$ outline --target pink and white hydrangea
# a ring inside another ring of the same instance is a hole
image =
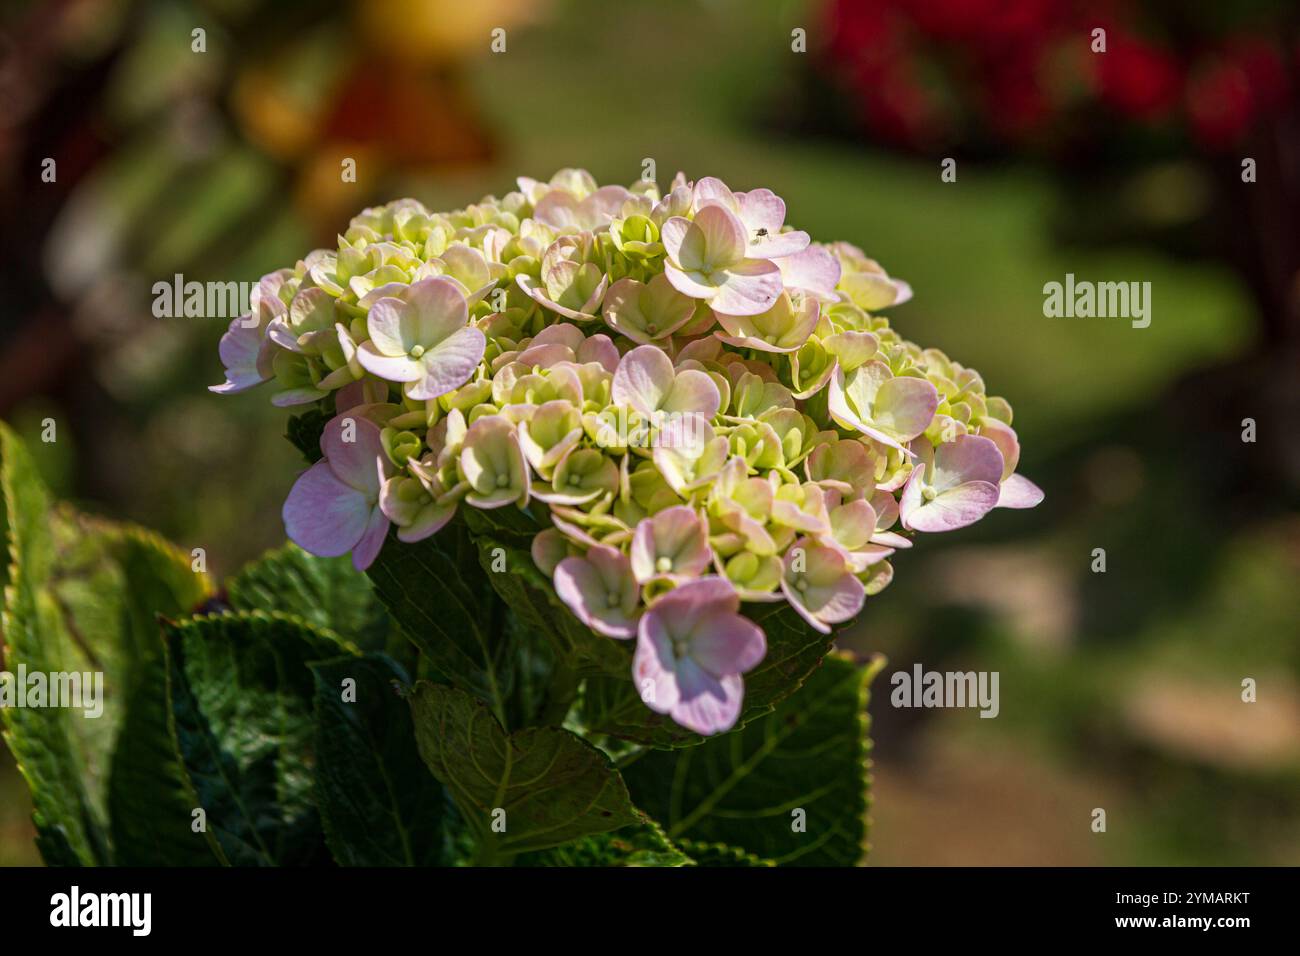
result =
[[[351,221],[335,249],[315,251],[258,283],[249,315],[232,322],[218,345],[225,376],[212,390],[226,395],[269,383],[274,405],[296,407],[326,422],[320,437],[321,458],[296,480],[282,510],[288,537],[317,556],[346,555],[362,570],[374,563],[393,528],[387,562],[448,527],[532,526],[531,554],[564,609],[601,639],[635,640],[631,674],[647,706],[699,734],[721,733],[743,718],[744,676],[765,657],[767,637],[748,615],[755,604],[789,605],[786,620],[828,636],[892,580],[895,561],[920,533],[964,528],[997,507],[1033,508],[1044,493],[1019,473],[1020,447],[1009,402],[988,393],[978,373],[901,337],[878,312],[909,300],[912,289],[849,243],[820,244],[786,224],[786,203],[768,188],[736,192],[714,177],[602,187],[585,170],[564,169],[547,181],[520,178],[517,191],[442,213],[409,199],[366,210]],[[512,509],[489,520],[475,512]]]

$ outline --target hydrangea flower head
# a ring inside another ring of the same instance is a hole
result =
[[[647,707],[702,735],[726,731],[741,718],[745,675],[763,661],[768,643],[751,610],[761,604],[785,604],[810,628],[827,635],[853,619],[893,578],[893,562],[919,535],[963,528],[999,507],[1034,508],[1044,493],[1018,472],[1020,448],[1008,402],[988,393],[978,372],[901,337],[881,312],[909,301],[913,290],[849,242],[821,244],[787,222],[786,204],[767,187],[736,191],[712,176],[691,183],[680,173],[666,193],[651,181],[601,187],[585,170],[566,169],[545,181],[521,177],[516,191],[439,213],[409,199],[362,211],[337,243],[262,279],[246,316],[231,323],[218,348],[226,373],[219,394],[269,384],[275,405],[313,407],[328,418],[319,442],[324,457],[297,478],[282,512],[289,538],[318,556],[350,553],[357,568],[370,566],[382,548],[401,549],[463,519],[460,509],[519,509],[536,527],[531,556],[564,607],[600,638],[634,642],[631,677]]]

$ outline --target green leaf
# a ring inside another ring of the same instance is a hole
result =
[[[54,555],[47,494],[26,450],[8,426],[0,425],[0,479],[5,505],[7,540],[3,624],[5,669],[16,674],[24,665],[31,672],[45,673],[74,670],[80,659],[48,586]],[[91,864],[108,861],[106,822],[102,806],[97,807],[86,783],[89,773],[85,757],[75,738],[74,721],[88,721],[68,709],[8,707],[1,709],[6,741],[31,791],[38,846],[47,862],[59,864]]]
[[[178,616],[207,597],[207,577],[193,574],[187,555],[142,532],[122,534],[116,549],[124,576],[123,591],[129,598],[131,626],[138,650],[122,683],[125,712],[113,754],[109,790],[109,804],[116,864],[135,866],[211,865],[221,859],[213,837],[193,831],[191,812],[199,804],[181,762],[170,705],[166,658],[158,615]]]
[[[170,698],[171,692],[165,655],[156,660],[130,696],[123,734],[114,755],[110,798],[117,863],[130,866],[208,866],[229,861],[210,830],[195,832],[193,811],[202,805],[181,758]]]
[[[625,783],[603,754],[570,732],[556,727],[535,727],[507,734],[486,704],[457,689],[421,681],[410,699],[420,754],[431,771],[450,791],[466,825],[474,834],[480,862],[495,862],[523,852],[543,849],[643,821],[629,799]]]
[[[427,659],[434,674],[477,697],[489,701],[498,720],[506,727],[518,727],[535,719],[545,705],[545,686],[551,682],[554,660],[540,631],[525,624],[495,591],[488,577],[495,577],[480,564],[478,548],[463,523],[455,521],[438,534],[415,544],[404,544],[391,537],[368,572],[378,596],[403,632]],[[567,710],[566,698],[557,707]]]
[[[3,573],[6,586],[3,619],[6,669],[40,674],[79,673],[84,683],[102,680],[103,712],[99,717],[87,717],[84,710],[58,707],[6,708],[0,714],[8,742],[32,791],[39,848],[50,863],[106,863],[114,860],[110,821],[113,803],[111,773],[115,744],[120,740],[132,687],[161,651],[155,613],[182,614],[210,593],[206,575],[192,573],[187,556],[145,531],[85,517],[65,506],[53,507],[25,449],[8,428],[0,424],[0,483],[3,487],[7,553]]]
[[[777,704],[795,692],[817,668],[832,646],[832,639],[812,629],[786,604],[751,604],[744,607],[744,612],[764,629],[768,648],[766,656],[759,666],[745,676],[744,706],[736,727],[740,729],[750,722],[771,713]],[[578,713],[581,724],[588,732],[659,749],[671,749],[699,745],[708,739],[675,723],[670,717],[656,713],[645,706],[631,678],[598,676],[587,680],[584,686]]]
[[[507,604],[501,617],[511,658],[504,709],[507,728],[515,729],[532,725],[560,725],[571,708],[577,689],[577,678],[558,662],[553,647],[539,630],[531,625],[512,607]]]
[[[556,867],[677,867],[690,865],[694,860],[672,843],[657,824],[650,821],[591,836],[550,849],[522,855],[515,860],[515,866]]]
[[[435,536],[414,544],[403,544],[391,535],[367,572],[380,599],[399,626],[441,676],[470,692],[492,702],[498,717],[502,719],[513,663],[501,618],[502,610],[478,564],[477,552],[464,529],[454,523]]]
[[[242,569],[227,585],[228,600],[233,609],[275,611],[298,617],[320,629],[329,630],[365,649],[378,650],[384,647],[388,636],[389,618],[367,577],[354,569],[348,556],[322,558],[311,555],[295,545],[289,544],[264,555]]]
[[[760,858],[739,848],[720,843],[704,843],[688,840],[681,840],[680,844],[683,851],[695,865],[702,867],[770,867],[777,866],[772,860]]]
[[[494,509],[480,509],[468,507],[461,510],[460,517],[474,536],[492,537],[516,547],[527,549],[538,532],[550,524],[549,519],[542,525],[529,510],[515,507],[506,507]]]
[[[446,793],[424,764],[417,749],[410,709],[397,688],[409,685],[409,678],[402,668],[384,655],[374,654],[360,658],[346,657],[312,665],[315,683],[316,794],[326,838],[336,861],[344,866],[436,866],[448,863],[443,827]],[[344,683],[353,680],[351,700],[345,700]]]
[[[465,513],[433,537],[411,545],[390,539],[368,571],[377,595],[402,630],[428,660],[433,675],[489,702],[502,725],[513,728],[537,722],[558,724],[565,718],[583,676],[605,674],[631,675],[631,647],[593,633],[567,610],[554,594],[550,583],[535,566],[527,547],[506,532],[501,538],[485,520]]]
[[[885,661],[881,658],[864,668],[839,655],[830,656],[797,694],[745,728],[678,752],[653,751],[639,759],[623,771],[635,802],[662,823],[673,841],[720,842],[782,865],[854,865],[863,858],[867,839],[868,779],[867,699],[869,682]]]
[[[763,713],[770,713],[776,705],[797,691],[815,673],[833,646],[833,637],[816,632],[785,602],[745,605],[742,611],[764,630],[768,649],[763,661],[745,677],[747,719],[757,716],[760,706]]]
[[[556,595],[552,584],[541,572],[532,559],[530,551],[510,546],[493,537],[481,535],[476,537],[480,562],[492,587],[511,610],[527,626],[544,635],[549,640],[559,659],[577,677],[613,675],[629,678],[632,664],[632,642],[616,640],[597,634],[575,617]]]
[[[333,417],[333,413],[319,408],[312,409],[289,418],[286,428],[286,438],[302,453],[308,464],[315,464],[324,456],[320,448],[320,438],[327,422]]]
[[[300,865],[329,861],[315,802],[313,766],[316,762],[312,705],[316,687],[309,665],[348,652],[335,637],[294,618],[257,611],[193,618],[164,624],[170,668],[169,675],[175,729],[180,752],[208,827],[227,862],[236,865]]]

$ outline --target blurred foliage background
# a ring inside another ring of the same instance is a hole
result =
[[[222,379],[215,346],[227,320],[153,317],[151,286],[172,278],[250,281],[332,240],[361,207],[405,195],[448,209],[566,166],[585,166],[601,181],[631,183],[651,157],[660,177],[718,175],[738,190],[766,184],[786,198],[792,220],[819,240],[852,240],[917,289],[917,299],[891,316],[904,334],[981,370],[992,391],[1012,400],[1024,452],[1021,470],[1047,490],[1046,504],[1031,512],[998,511],[977,527],[920,541],[842,643],[890,657],[871,704],[875,742],[874,864],[1300,864],[1300,543],[1294,331],[1240,261],[1204,239],[1254,229],[1252,249],[1295,247],[1296,219],[1283,240],[1264,222],[1215,219],[1246,202],[1216,170],[1227,160],[1169,125],[1115,147],[1107,122],[1025,143],[903,142],[865,124],[833,50],[844,50],[844,3],[693,0],[614,5],[594,0],[377,0],[281,4],[251,0],[11,2],[0,39],[0,298],[0,413],[25,435],[55,492],[90,510],[138,521],[207,554],[220,575],[284,540],[278,509],[300,463],[264,393],[214,397],[204,386]],[[887,675],[918,662],[937,670],[998,670],[1002,714],[892,709]],[[1044,318],[1042,286],[1071,272],[1080,278],[1151,282],[1154,321],[1139,331],[1122,320]],[[36,863],[25,790],[7,755],[0,755],[0,864]],[[1293,92],[1264,132],[1293,181],[1300,173]],[[1281,265],[1283,302],[1296,295],[1295,263]],[[940,180],[942,157],[958,157],[957,182]],[[1108,832],[1090,832],[1092,808],[1107,809]],[[340,181],[342,158],[357,160],[357,182]],[[1244,677],[1258,681],[1258,702],[1241,702]],[[56,419],[58,441],[38,440],[44,418]],[[1096,547],[1107,550],[1106,574],[1089,570]],[[1257,420],[1258,442],[1240,440],[1245,417]],[[57,181],[41,181],[43,158],[57,160]],[[489,50],[496,27],[506,29],[506,52]],[[807,53],[792,51],[794,29],[806,30]],[[1246,4],[1258,21],[1276,13],[1268,4]],[[206,53],[192,51],[194,29],[205,30]],[[954,14],[989,4],[945,1]]]

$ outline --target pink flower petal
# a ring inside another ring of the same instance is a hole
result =
[[[669,714],[679,700],[676,672],[676,659],[673,652],[672,636],[653,608],[641,617],[638,627],[638,636],[632,671],[637,690],[646,706],[658,713]]]
[[[288,537],[309,553],[322,557],[340,556],[351,550],[368,530],[375,504],[366,495],[341,481],[333,473],[328,462],[322,461],[312,466],[297,479],[283,507],[282,516]]]
[[[919,480],[909,479],[900,504],[903,526],[912,530],[933,533],[955,530],[973,524],[995,507],[999,496],[999,485],[981,481],[970,481],[944,491],[930,501],[924,501]]]
[[[667,508],[641,521],[634,532],[630,554],[631,568],[637,580],[643,583],[661,575],[691,576],[700,574],[708,568],[711,555],[708,543],[707,529],[699,514],[686,504]],[[662,559],[669,564],[665,569],[658,567]]]
[[[340,388],[335,394],[335,407],[341,415],[359,406],[378,404],[386,401],[388,397],[387,384],[368,377],[364,377]]]
[[[417,342],[415,324],[410,316],[407,304],[398,298],[384,297],[373,303],[367,316],[367,328],[373,351],[380,355],[405,355]]]
[[[936,447],[930,474],[927,478],[929,485],[939,493],[969,481],[984,482],[997,485],[1002,479],[1004,461],[997,445],[987,437],[972,435],[960,435],[952,442],[946,442]]]
[[[421,358],[422,377],[407,386],[406,393],[410,398],[417,400],[428,400],[437,398],[462,386],[472,377],[483,357],[486,346],[486,337],[478,328],[463,327],[441,341]]]
[[[717,293],[718,285],[705,281],[699,273],[686,271],[679,268],[669,261],[665,263],[665,275],[671,285],[679,292],[694,299],[709,299]]]
[[[739,598],[730,582],[723,578],[715,576],[706,576],[682,584],[657,600],[652,607],[664,614],[671,614],[679,621],[689,621],[691,617],[707,610],[728,610],[734,612],[739,609]]]
[[[417,341],[428,346],[442,341],[466,325],[468,317],[466,300],[455,281],[446,277],[433,277],[413,283],[406,294],[407,308],[413,315]]]
[[[691,227],[691,221],[681,216],[676,216],[669,219],[661,225],[660,239],[665,248],[668,259],[675,261],[679,261],[680,254],[685,238]]]
[[[392,470],[382,446],[379,427],[368,419],[339,414],[327,423],[321,435],[320,446],[331,471],[341,481],[377,500],[380,488],[379,470]]]
[[[610,337],[601,333],[588,337],[577,350],[577,360],[581,363],[597,362],[608,372],[612,373],[616,371],[620,360],[620,355],[616,346]]]
[[[1016,509],[1026,509],[1035,507],[1044,500],[1045,494],[1038,486],[1028,479],[1018,474],[1013,474],[1001,483],[996,507],[1000,507]]]
[[[870,503],[877,516],[877,530],[884,531],[891,527],[899,520],[899,509],[897,500],[892,493],[885,491],[877,491],[871,496]]]
[[[557,594],[579,619],[599,633],[618,639],[632,638],[636,633],[636,621],[634,614],[637,598],[637,592],[627,558],[617,549],[599,545],[590,549],[585,557],[567,557],[560,561],[554,572],[554,584]]]
[[[311,387],[301,387],[303,388],[290,389],[279,392],[272,396],[271,403],[277,407],[291,407],[313,403],[326,396],[327,392]]]
[[[233,320],[219,342],[218,351],[225,370],[226,381],[220,385],[209,386],[209,390],[221,394],[231,394],[243,391],[267,380],[270,376],[265,374],[260,361],[264,348],[264,341],[256,325],[248,327],[242,325],[246,317],[240,317]]]
[[[629,277],[618,280],[608,290],[603,303],[603,315],[608,325],[639,344],[643,344],[670,336],[693,318],[697,301],[676,290],[667,275],[657,275],[645,284]]]
[[[899,511],[900,519],[904,528],[909,528],[908,519],[924,502],[922,491],[928,459],[919,461],[915,464],[904,485],[899,500]]]
[[[287,316],[280,316],[270,322],[267,327],[267,337],[275,344],[290,351],[301,352],[296,335],[289,329]]]
[[[1020,455],[1020,447],[1017,434],[1010,426],[1000,421],[992,419],[986,419],[979,429],[978,434],[991,440],[996,444],[1002,455],[1004,464],[1001,480],[1006,480],[1014,473],[1018,464]]]
[[[535,535],[530,549],[532,558],[537,567],[549,577],[553,575],[556,568],[563,559],[570,556],[570,548],[562,533],[557,528],[547,528]]]
[[[861,581],[846,569],[846,573],[831,585],[816,589],[816,614],[821,621],[832,624],[849,621],[861,611],[865,601],[865,590]]]
[[[766,653],[765,635],[761,628],[742,615],[725,611],[703,615],[695,622],[690,657],[709,673],[720,678],[730,674],[742,674],[751,670],[761,662]]]
[[[850,571],[846,557],[841,551],[816,544],[805,538],[798,541],[787,553],[783,562],[781,588],[790,604],[809,624],[822,633],[831,633],[830,625],[848,620],[859,613],[865,600],[865,592],[862,584]],[[806,568],[802,571],[795,571],[796,553],[803,551]]]
[[[778,263],[785,287],[805,290],[826,298],[836,298],[835,290],[841,275],[840,261],[826,248],[819,246],[809,246],[805,249],[780,259]]]
[[[874,400],[869,424],[882,428],[902,441],[908,441],[922,433],[930,424],[938,407],[939,399],[935,386],[925,379],[908,376],[899,376],[887,380],[880,387]]]
[[[721,353],[721,346],[718,340],[710,336],[688,342],[680,348],[675,358],[675,365],[680,367],[687,362],[697,362],[704,363],[716,361]],[[709,308],[703,306],[703,311],[709,314],[710,324],[717,319]]]
[[[836,540],[849,550],[858,550],[864,547],[875,533],[877,517],[870,504],[865,499],[859,498],[832,509],[830,516],[830,523]]]
[[[739,211],[740,205],[735,195],[726,184],[716,177],[703,177],[695,184],[692,197],[693,207],[696,211],[711,203],[719,204],[733,213]]]
[[[775,233],[783,227],[786,214],[786,203],[771,190],[766,188],[759,188],[742,194],[739,198],[739,213],[746,226],[752,230],[764,229],[771,233]]]
[[[772,233],[762,236],[756,236],[751,232],[747,253],[751,258],[776,259],[792,256],[805,250],[809,245],[810,237],[807,232],[796,230]]]
[[[585,198],[580,205],[579,217],[585,229],[592,230],[608,227],[613,219],[618,216],[624,203],[632,197],[632,193],[625,187],[617,185],[607,185],[596,190]]]
[[[720,205],[708,205],[699,210],[681,246],[678,264],[685,269],[694,270],[708,265],[709,270],[725,268],[744,260],[746,247],[746,231],[742,221],[733,213]]]
[[[708,673],[697,664],[689,659],[679,663],[677,678],[679,699],[669,712],[675,722],[692,731],[707,736],[729,730],[737,722],[743,703],[744,689],[743,680],[739,675],[731,674],[719,679]]]
[[[779,268],[768,259],[746,259],[728,268],[725,281],[710,300],[710,306],[716,312],[734,315],[755,315],[767,311],[775,302],[783,287]]]
[[[558,323],[544,328],[532,339],[531,345],[563,345],[575,353],[581,348],[586,338],[581,329],[569,323]]]
[[[516,360],[522,364],[531,367],[549,368],[562,361],[573,362],[576,358],[574,351],[566,345],[559,343],[539,343],[535,342],[517,356]]]
[[[580,201],[573,194],[561,189],[557,189],[549,192],[536,203],[533,214],[535,219],[557,229],[576,228]]]
[[[660,406],[663,411],[670,412],[695,413],[706,419],[711,419],[718,413],[721,402],[721,395],[715,381],[708,373],[694,369],[685,369],[676,374],[671,388]]]
[[[379,507],[374,507],[366,527],[360,539],[352,550],[352,564],[357,571],[365,571],[378,555],[386,539],[390,522]]]
[[[366,341],[358,347],[357,360],[364,369],[385,380],[400,383],[416,381],[423,375],[420,361],[411,358],[405,353],[398,355],[386,355],[379,351],[379,347],[372,341]]]
[[[614,375],[611,388],[612,398],[615,404],[628,406],[649,417],[661,407],[662,402],[672,388],[675,375],[671,359],[659,348],[653,345],[643,345],[633,349],[624,355]]]

